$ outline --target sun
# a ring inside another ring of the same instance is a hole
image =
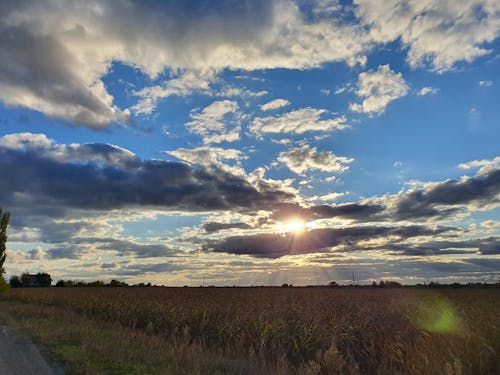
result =
[[[283,231],[288,232],[293,232],[297,234],[304,232],[307,228],[308,226],[306,222],[300,219],[294,218],[289,220],[288,220],[282,224],[282,227]]]

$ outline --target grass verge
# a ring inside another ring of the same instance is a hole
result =
[[[65,309],[55,306],[43,306],[10,301],[0,301],[0,323],[6,325],[31,337],[46,350],[52,358],[63,363],[67,374],[84,375],[98,375],[102,374],[125,375],[160,374],[224,374],[253,373],[252,369],[239,369],[231,368],[224,364],[222,356],[217,353],[210,353],[199,346],[181,342],[173,343],[159,336],[150,335],[114,324],[95,322]]]

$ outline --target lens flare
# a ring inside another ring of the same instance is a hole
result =
[[[421,300],[415,313],[414,319],[418,326],[422,329],[429,332],[444,334],[460,334],[463,327],[461,323],[461,320],[455,308],[444,298],[440,296],[435,296],[428,300]]]

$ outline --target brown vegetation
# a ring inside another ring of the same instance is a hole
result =
[[[169,373],[188,373],[345,374],[368,373],[391,374],[492,374],[500,372],[500,289],[420,289],[254,288],[51,288],[47,289],[17,289],[10,292],[4,305],[16,306],[19,316],[23,316],[22,311],[45,311],[45,319],[59,320],[58,329],[64,331],[64,326],[84,321],[94,329],[113,332],[136,337],[135,342],[126,341],[121,343],[125,357],[120,360],[119,347],[110,354],[101,346],[102,356],[110,355],[115,363],[135,363],[134,372],[117,372],[136,374],[165,373],[163,369],[170,367]],[[150,359],[148,343],[154,342],[156,356],[163,356],[157,351],[166,350],[162,361]],[[31,318],[24,314],[25,322]]]

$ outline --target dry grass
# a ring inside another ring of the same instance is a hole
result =
[[[52,288],[12,290],[0,308],[47,346],[76,373],[93,374],[230,374],[337,374],[377,373],[382,374],[500,374],[500,290],[441,289],[429,290],[402,289],[237,288]]]

